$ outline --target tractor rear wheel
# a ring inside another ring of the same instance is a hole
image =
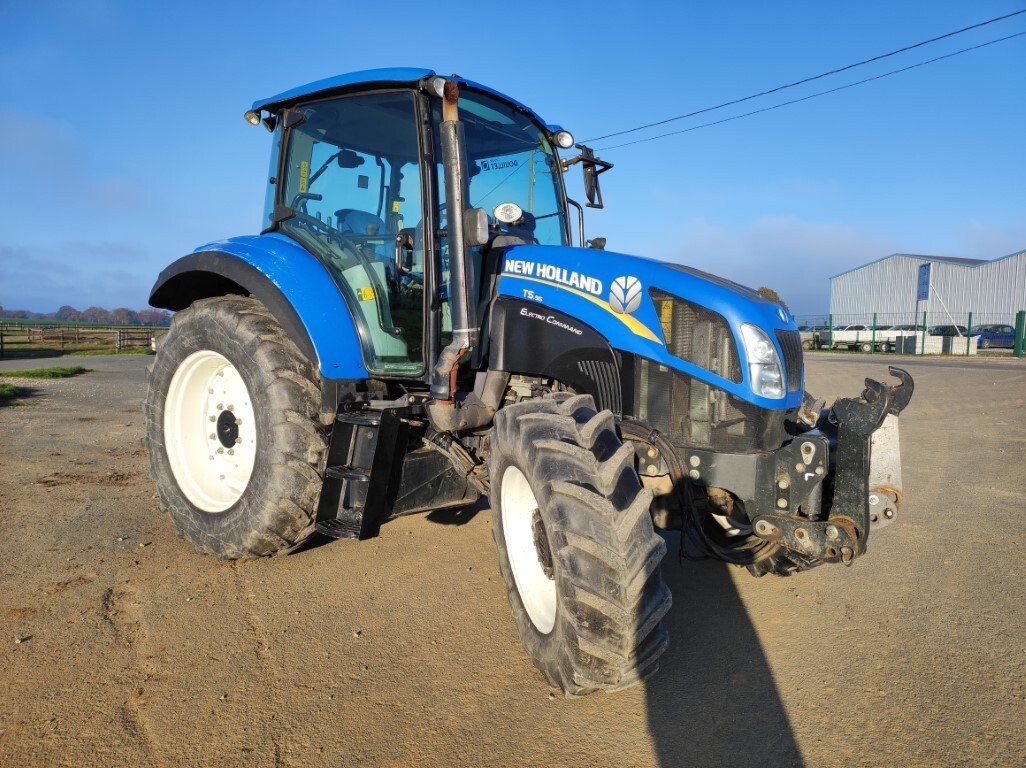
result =
[[[661,621],[672,601],[659,570],[666,546],[654,530],[650,515],[651,491],[642,488],[634,467],[634,450],[630,443],[620,443],[611,411],[597,413],[592,398],[561,393],[505,407],[496,416],[491,438],[491,499],[494,535],[514,619],[528,654],[552,685],[573,696],[628,687],[653,674],[669,639]]]
[[[262,304],[254,299],[234,296],[200,300],[176,314],[150,369],[145,411],[147,424],[146,445],[162,508],[169,514],[179,534],[193,543],[197,550],[230,559],[270,555],[292,549],[312,533],[326,452],[326,436],[319,422],[320,391],[317,372]]]

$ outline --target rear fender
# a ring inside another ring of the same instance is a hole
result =
[[[287,237],[272,232],[265,235],[240,237],[211,243],[174,262],[161,273],[151,291],[149,302],[152,306],[176,311],[184,309],[198,299],[231,294],[251,295],[265,305],[307,358],[317,366],[325,380],[360,380],[368,378],[356,325],[350,310],[329,272],[315,256]]]

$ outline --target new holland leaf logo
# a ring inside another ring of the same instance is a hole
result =
[[[608,303],[613,311],[622,314],[630,314],[636,311],[640,306],[642,294],[642,287],[640,281],[632,276],[622,276],[615,279],[611,286]]]

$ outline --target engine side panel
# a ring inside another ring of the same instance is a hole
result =
[[[592,394],[600,411],[607,408],[619,416],[624,408],[620,375],[621,365],[617,354],[597,331],[576,319],[558,311],[545,308],[535,303],[509,297],[499,297],[493,304],[489,326],[489,365],[492,369],[556,379],[581,394]]]

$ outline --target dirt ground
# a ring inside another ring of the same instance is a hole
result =
[[[917,394],[902,419],[907,502],[898,523],[873,538],[870,553],[851,568],[823,567],[791,579],[761,578],[711,562],[663,562],[675,599],[669,618],[672,644],[655,679],[625,692],[570,700],[550,691],[521,649],[497,569],[488,511],[414,516],[387,524],[379,538],[360,543],[319,541],[288,557],[231,564],[193,553],[158,510],[140,442],[146,358],[62,358],[97,370],[77,379],[30,382],[34,396],[0,412],[0,765],[490,766],[1022,766],[1026,761],[1026,591],[1022,565],[1026,542],[1026,365],[1011,361],[910,361]],[[879,357],[810,355],[808,388],[828,397],[859,392],[863,375],[886,375]]]

